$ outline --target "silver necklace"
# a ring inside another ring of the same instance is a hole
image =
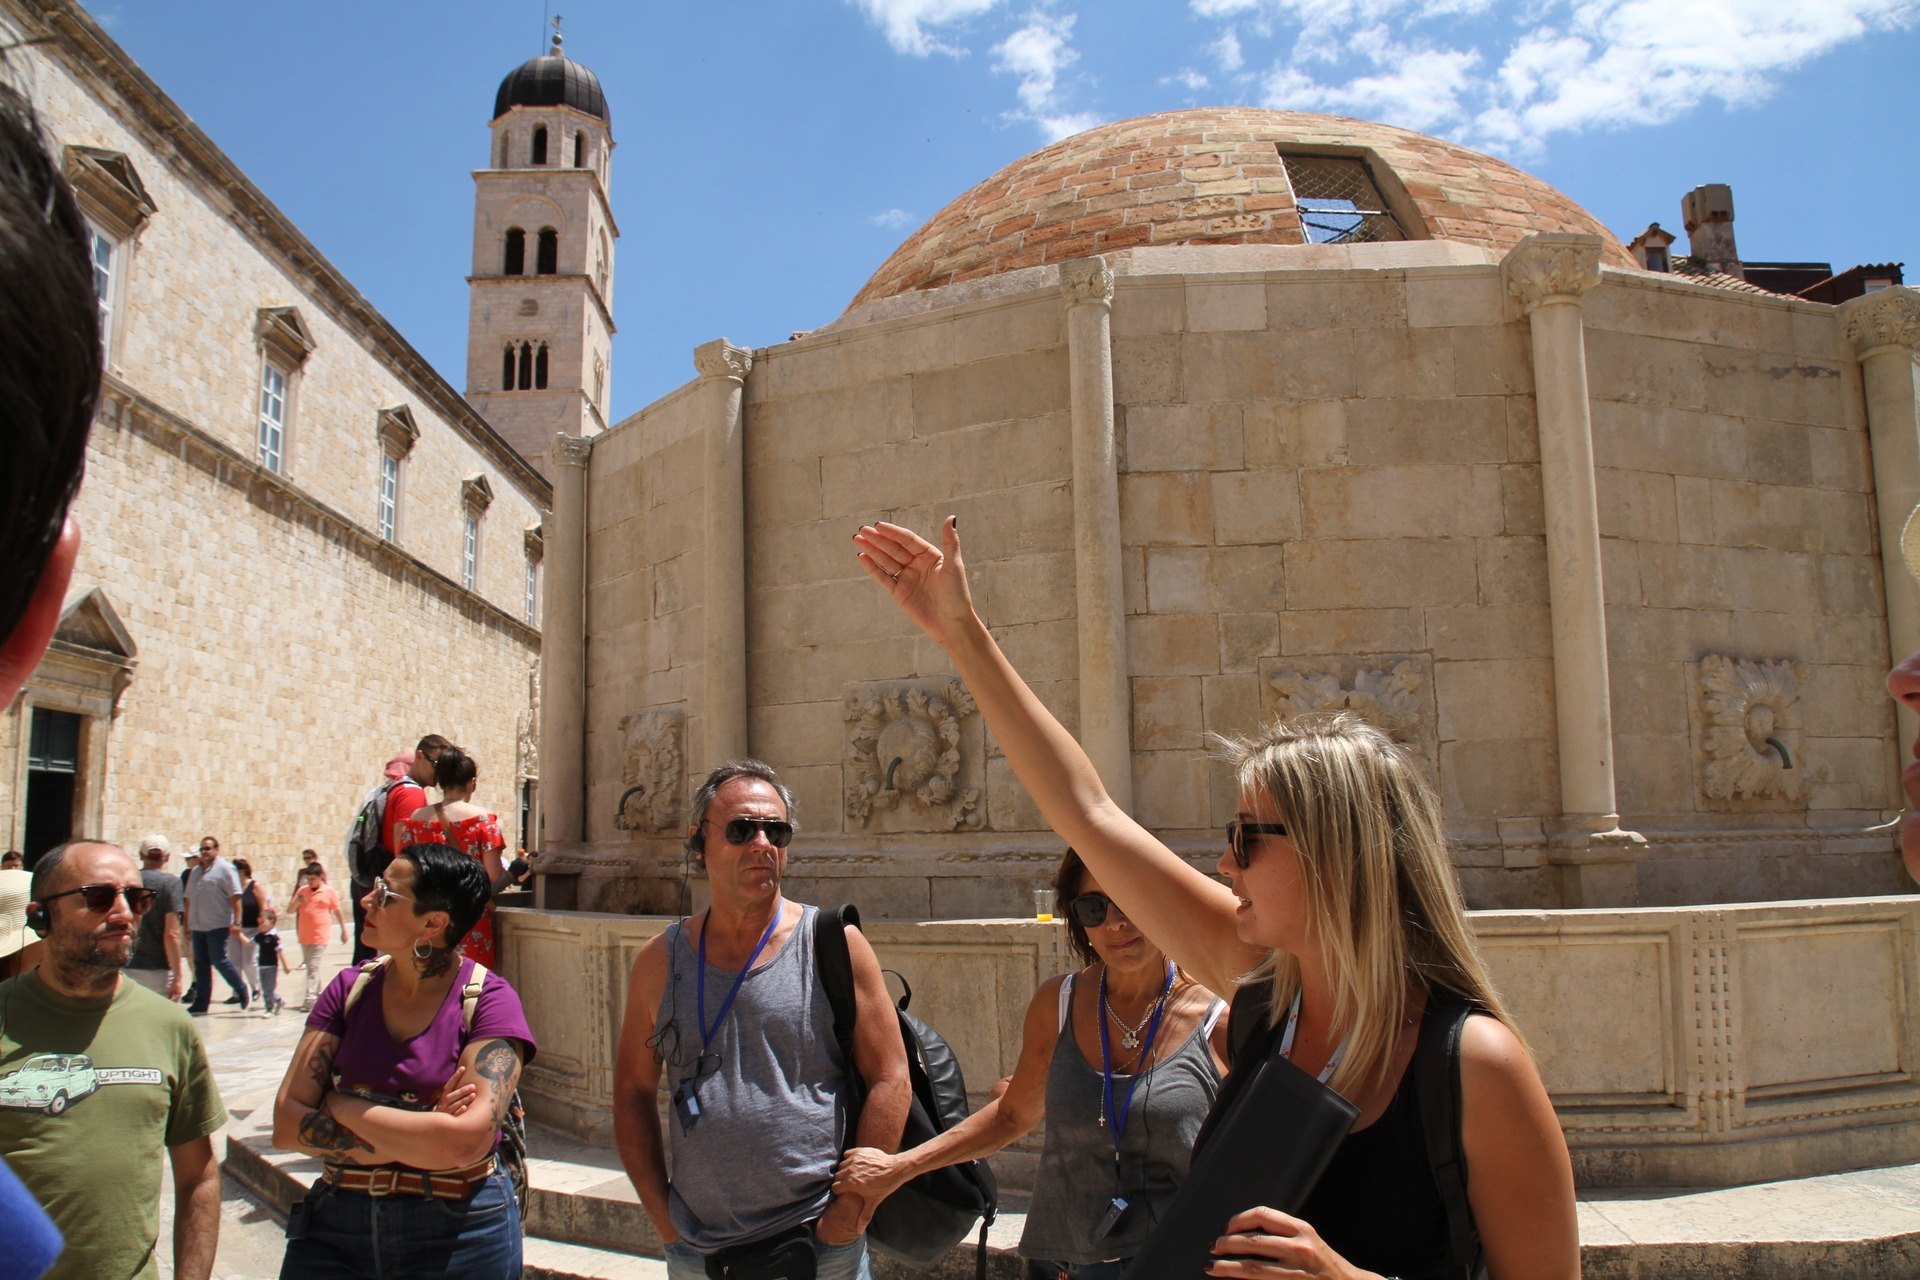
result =
[[[1138,1047],[1143,1030],[1155,1012],[1165,1001],[1171,989],[1171,980],[1164,986],[1158,998],[1147,1007],[1137,1024],[1129,1026],[1111,1005],[1104,1002],[1107,1014],[1122,1033],[1120,1042],[1123,1050],[1132,1051]]]

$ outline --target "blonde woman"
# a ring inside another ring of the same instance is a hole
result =
[[[1473,1232],[1491,1280],[1574,1280],[1580,1270],[1572,1172],[1563,1136],[1530,1056],[1488,980],[1474,948],[1441,834],[1437,800],[1414,766],[1386,737],[1349,716],[1308,728],[1277,728],[1238,749],[1239,799],[1219,867],[1227,886],[1192,868],[1114,804],[1084,752],[1021,680],[972,608],[955,518],[947,519],[940,547],[895,524],[864,525],[854,537],[860,562],[912,621],[945,649],[971,690],[1011,765],[1058,835],[1076,849],[1105,891],[1175,963],[1209,989],[1228,992],[1252,970],[1269,989],[1278,1050],[1355,1103],[1361,1114],[1319,1187],[1298,1216],[1258,1207],[1229,1219],[1210,1276],[1258,1278],[1444,1275],[1452,1245],[1445,1207],[1428,1166],[1411,1066],[1427,1006],[1464,1002],[1478,1012],[1465,1020],[1458,1051],[1459,1122]]]

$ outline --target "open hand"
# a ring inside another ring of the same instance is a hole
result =
[[[836,1172],[832,1190],[836,1197],[866,1198],[876,1206],[898,1186],[897,1156],[869,1147],[855,1147],[846,1152]]]
[[[949,516],[941,528],[942,547],[938,549],[914,531],[884,521],[862,527],[854,536],[858,559],[867,572],[922,631],[945,646],[974,615],[969,588],[961,555],[956,516]]]
[[[1332,1280],[1361,1280],[1371,1274],[1354,1267],[1323,1241],[1309,1223],[1268,1207],[1256,1207],[1236,1215],[1227,1222],[1223,1236],[1214,1243],[1212,1253],[1219,1255],[1206,1274],[1217,1277],[1244,1277],[1250,1280],[1298,1280],[1301,1276]]]

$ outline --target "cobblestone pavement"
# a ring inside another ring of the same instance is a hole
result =
[[[229,1113],[228,1126],[215,1136],[216,1154],[224,1158],[228,1132],[261,1108],[269,1108],[305,1022],[295,1008],[304,996],[305,972],[296,964],[295,972],[281,974],[279,991],[288,1004],[284,1013],[268,1016],[214,1003],[208,1015],[194,1019],[205,1043],[219,1089]],[[229,1177],[222,1178],[222,1219],[214,1275],[217,1280],[275,1280],[285,1248],[282,1222]],[[170,1167],[161,1190],[159,1254],[162,1275],[173,1276],[173,1193]],[[324,973],[328,979],[349,960],[349,948],[334,944],[327,953]]]

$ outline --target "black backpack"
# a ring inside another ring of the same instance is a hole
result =
[[[1415,1087],[1420,1106],[1426,1155],[1447,1217],[1450,1261],[1449,1275],[1464,1280],[1486,1280],[1488,1272],[1467,1193],[1467,1169],[1461,1142],[1459,1114],[1459,1046],[1464,1023],[1477,1007],[1449,991],[1431,991],[1414,1055]],[[1237,1092],[1235,1085],[1249,1078],[1260,1059],[1275,1050],[1280,1028],[1270,1025],[1272,985],[1266,980],[1243,985],[1232,998],[1229,1029],[1230,1072],[1196,1141],[1196,1152],[1209,1136],[1214,1117],[1222,1114]]]
[[[345,857],[353,884],[370,887],[374,879],[382,874],[393,858],[395,851],[387,849],[384,842],[384,817],[389,796],[394,789],[404,783],[406,779],[390,780],[366,798],[356,815],[345,842]]]
[[[986,1237],[997,1208],[997,1186],[987,1163],[975,1160],[928,1172],[901,1186],[881,1204],[869,1224],[867,1239],[876,1250],[918,1269],[928,1269],[964,1239],[979,1218],[975,1275],[983,1280],[986,1273]],[[938,1032],[907,1012],[912,993],[902,977],[904,993],[895,1010],[908,1060],[912,1100],[900,1146],[904,1150],[925,1143],[965,1119],[971,1113],[961,1068],[950,1046]],[[859,925],[858,909],[850,904],[837,909],[818,910],[814,939],[818,972],[834,1013],[834,1031],[854,1085],[848,1125],[849,1141],[855,1132],[866,1089],[853,1064],[853,1036],[856,1017],[854,986],[844,929]]]

